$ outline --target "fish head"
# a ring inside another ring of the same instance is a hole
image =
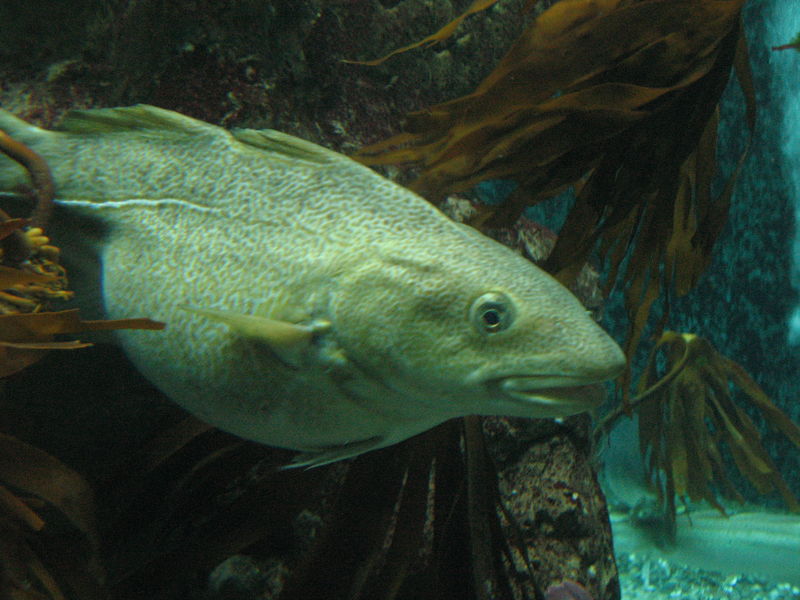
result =
[[[471,230],[442,252],[409,252],[403,256],[388,254],[359,264],[335,298],[332,323],[342,350],[362,371],[411,404],[418,403],[448,415],[487,414],[533,417],[561,417],[589,410],[603,400],[603,388],[598,384],[621,374],[627,362],[622,351],[569,290],[537,266],[498,243]]]

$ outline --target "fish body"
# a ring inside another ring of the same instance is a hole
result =
[[[162,332],[120,331],[119,341],[140,371],[178,404],[205,421],[247,439],[306,452],[303,464],[321,464],[401,441],[453,417],[474,414],[537,417],[565,416],[586,410],[598,402],[597,383],[619,375],[625,363],[622,352],[569,291],[532,263],[474,230],[452,221],[423,199],[343,155],[272,130],[226,130],[160,108],[140,106],[70,112],[57,132],[36,128],[6,113],[0,114],[0,127],[41,154],[53,170],[59,209],[54,225],[83,222],[54,241],[79,255],[96,256],[98,277],[75,291],[88,300],[92,287],[106,318],[152,317],[168,324]],[[0,189],[9,190],[25,180],[25,173],[9,161],[0,161]]]

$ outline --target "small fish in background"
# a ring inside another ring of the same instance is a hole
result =
[[[110,319],[144,315],[168,323],[165,332],[122,331],[116,337],[142,373],[177,403],[205,421],[244,438],[304,452],[295,464],[320,465],[396,443],[454,417],[475,414],[558,418],[591,409],[602,400],[601,382],[618,376],[626,364],[623,353],[571,293],[538,267],[473,229],[452,221],[422,198],[336,152],[273,130],[226,130],[161,108],[142,106],[70,112],[56,132],[39,129],[0,111],[0,127],[41,154],[51,167],[56,185],[57,211],[50,232],[76,264],[70,268],[78,298]],[[0,190],[11,191],[26,174],[10,161],[0,161]]]

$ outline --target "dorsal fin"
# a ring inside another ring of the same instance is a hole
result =
[[[79,134],[97,134],[137,130],[152,130],[158,132],[174,131],[194,135],[217,135],[230,133],[241,143],[291,158],[322,164],[335,161],[350,160],[343,155],[311,142],[274,130],[236,129],[229,132],[223,128],[168,110],[145,104],[139,104],[132,106],[69,111],[57,128],[60,131]]]
[[[334,161],[351,160],[341,154],[314,143],[275,130],[267,129],[260,130],[250,129],[235,129],[230,132],[238,141],[255,147],[264,150],[292,158],[302,160],[319,163],[329,163]]]
[[[213,134],[218,135],[226,131],[221,128],[181,114],[176,112],[144,104],[139,104],[134,106],[70,111],[64,118],[57,129],[64,132],[84,134],[95,134],[135,130],[155,130],[161,132],[169,131],[182,132],[188,134]]]

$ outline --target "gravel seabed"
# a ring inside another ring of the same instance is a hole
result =
[[[622,594],[622,600],[667,600],[800,600],[800,587],[784,584],[777,584],[749,576],[732,576],[675,565],[666,560],[648,555],[618,553],[616,558],[619,571]],[[798,557],[798,569],[800,569],[800,557]]]

